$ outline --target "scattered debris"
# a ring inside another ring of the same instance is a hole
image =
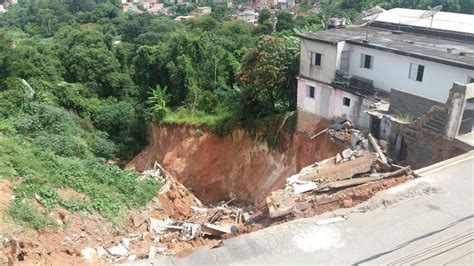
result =
[[[382,162],[386,164],[388,163],[387,159],[383,153],[380,147],[374,138],[371,134],[370,132],[368,135],[368,138],[371,144],[374,148],[379,156]]]
[[[98,258],[98,255],[96,249],[91,247],[87,247],[81,250],[81,254],[84,259],[84,260],[88,261],[92,261]]]
[[[149,250],[148,257],[148,259],[152,259],[155,258],[156,252],[156,248],[155,246],[151,246]]]
[[[128,249],[121,243],[120,243],[115,246],[113,246],[107,249],[107,252],[111,255],[115,257],[122,257],[127,256],[128,252]]]
[[[299,173],[288,178],[285,188],[273,192],[267,199],[267,203],[270,217],[274,218],[316,207],[308,202],[313,202],[318,194],[334,192],[344,189],[358,186],[388,178],[392,178],[411,175],[411,171],[410,167],[401,167],[397,165],[391,165],[379,145],[369,132],[368,138],[351,123],[343,118],[339,118],[333,125],[313,136],[313,138],[325,132],[327,132],[332,140],[341,144],[347,148],[335,156],[313,164],[302,169]],[[369,141],[375,151],[374,153],[369,150]]]
[[[266,199],[268,205],[270,218],[274,218],[278,217],[291,213],[295,208],[295,198],[288,194],[283,191],[275,191],[277,192],[272,192],[272,195],[268,196]]]
[[[106,250],[101,246],[97,248],[96,251],[98,258],[99,258],[103,257],[106,253]]]
[[[228,228],[223,226],[215,225],[207,223],[207,224],[202,225],[202,232],[205,234],[215,236],[219,236],[219,237],[225,234],[232,233],[232,229],[231,231],[232,226],[228,227]]]
[[[314,190],[317,188],[317,184],[315,182],[311,182],[304,181],[300,182],[296,182],[292,184],[292,185],[294,192],[295,195],[298,194]]]

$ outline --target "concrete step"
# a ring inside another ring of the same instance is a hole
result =
[[[444,133],[444,129],[436,127],[437,126],[433,126],[429,124],[424,124],[423,127],[424,128],[439,134],[443,134]]]

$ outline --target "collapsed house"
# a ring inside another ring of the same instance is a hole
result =
[[[297,100],[299,129],[310,134],[314,133],[312,124],[321,119],[332,120],[344,116],[362,130],[387,144],[391,154],[398,162],[419,168],[454,156],[474,148],[468,137],[472,130],[473,119],[472,112],[472,84],[474,80],[474,15],[440,12],[433,16],[430,27],[430,19],[421,17],[424,10],[398,9],[385,11],[368,27],[348,27],[298,34],[301,40],[300,71],[298,79],[298,96]],[[442,144],[438,147],[431,147],[434,142]]]
[[[367,138],[346,119],[338,119],[334,124],[312,137],[317,137],[323,133],[329,134],[332,141],[347,148],[337,155],[303,168],[299,173],[287,178],[286,187],[273,192],[267,198],[269,217],[274,218],[291,214],[302,209],[312,209],[317,212],[323,198],[327,197],[328,193],[343,192],[339,194],[350,194],[350,189],[363,185],[377,182],[385,179],[401,177],[405,180],[413,177],[410,166],[404,167],[394,164],[392,160],[385,155],[386,150],[382,148],[370,133]]]

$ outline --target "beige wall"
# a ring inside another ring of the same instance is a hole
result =
[[[337,44],[328,44],[309,40],[305,39],[301,39],[300,69],[300,75],[325,83],[331,83],[335,78],[336,71],[337,53]],[[322,66],[320,67],[310,65],[311,56],[311,52],[314,52],[322,54]]]

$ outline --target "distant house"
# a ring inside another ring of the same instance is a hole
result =
[[[162,3],[157,3],[155,4],[147,10],[147,12],[155,14],[155,13],[159,13],[163,11],[164,9],[164,4]]]
[[[201,15],[211,14],[212,13],[212,9],[213,8],[205,6],[207,7],[197,7],[195,11],[194,9],[194,13]]]
[[[180,21],[189,20],[196,19],[196,16],[189,15],[187,16],[179,16],[174,19],[175,20]]]
[[[245,10],[237,15],[237,19],[243,21],[247,23],[255,24],[258,22],[258,18],[259,14],[253,10]]]

